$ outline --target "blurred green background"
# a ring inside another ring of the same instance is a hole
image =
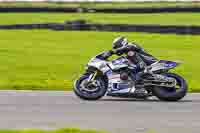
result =
[[[181,66],[175,69],[174,71],[185,77],[189,84],[190,91],[196,92],[200,91],[199,83],[198,82],[200,79],[199,74],[200,62],[198,62],[198,58],[200,58],[200,44],[200,35],[187,35],[165,34],[135,33],[116,32],[72,31],[31,30],[0,30],[0,89],[22,89],[43,90],[71,90],[73,86],[73,81],[84,71],[84,67],[91,57],[92,57],[100,52],[111,49],[112,41],[117,36],[122,35],[127,36],[130,41],[136,42],[153,55],[160,59],[173,60],[179,60],[183,62]],[[55,22],[63,22],[67,20],[85,19],[91,22],[101,23],[146,24],[173,25],[200,25],[199,22],[200,18],[198,13],[167,13],[145,14],[101,14],[89,13],[36,13],[0,13],[0,24],[40,23]],[[111,3],[105,4],[88,3],[79,5],[71,3],[72,4],[47,3],[39,5],[28,3],[0,3],[0,6],[49,6],[54,7],[61,6],[80,7],[78,6],[111,7],[125,7],[129,6],[134,7],[142,7],[189,6],[199,6],[199,3],[150,3],[143,3],[137,4],[131,3],[121,3],[115,4]]]

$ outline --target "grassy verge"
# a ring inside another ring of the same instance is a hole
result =
[[[49,131],[45,130],[31,129],[27,130],[0,130],[0,133],[106,133],[101,131],[87,130],[83,130],[72,128],[67,128],[65,129],[51,130],[50,131],[48,130]]]
[[[74,3],[56,2],[1,2],[0,5],[0,7],[11,7],[9,6],[16,7],[80,7],[97,8],[120,8],[118,7],[123,8],[132,7],[136,8],[151,7],[159,8],[160,7],[199,7],[200,5],[200,3],[198,2],[113,2],[105,3],[87,2]]]
[[[12,89],[53,90],[70,90],[72,87],[72,83],[84,70],[84,66],[90,58],[102,51],[111,49],[111,45],[113,38],[122,34],[122,33],[106,32],[74,32],[60,31],[62,32],[43,30],[23,31],[11,30],[13,31],[0,30],[0,89]],[[177,68],[175,71],[185,77],[188,82],[191,91],[200,91],[199,83],[200,77],[199,78],[200,72],[199,70],[200,66],[200,62],[198,62],[200,46],[199,44],[200,40],[199,36],[164,35],[156,34],[134,33],[123,33],[123,35],[127,36],[129,39],[137,42],[152,54],[161,59],[176,60],[180,60],[184,62],[184,64]]]
[[[0,22],[0,24],[10,24],[31,23],[44,23],[51,22],[55,23],[56,22],[60,22],[62,23],[67,20],[71,20],[84,19],[90,21],[88,22],[107,23],[113,23],[132,24],[148,24],[169,25],[200,25],[199,20],[200,22],[200,15],[196,13],[160,13],[162,14],[157,13],[152,15],[153,14],[105,14],[75,13],[66,14],[64,13],[28,13],[30,14],[24,13],[0,13],[0,18],[2,18]]]

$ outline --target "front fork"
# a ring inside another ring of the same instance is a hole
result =
[[[88,82],[90,82],[94,80],[96,78],[98,71],[97,70],[93,73],[91,73],[88,79]]]

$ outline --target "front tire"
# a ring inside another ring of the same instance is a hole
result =
[[[178,84],[180,88],[176,89],[177,88],[170,88],[158,87],[154,87],[153,90],[153,94],[161,100],[164,101],[177,101],[183,98],[187,93],[188,86],[185,80],[180,76],[176,74],[172,73],[166,73],[165,76],[173,78],[175,78],[177,82],[177,86]]]
[[[82,82],[83,82],[89,78],[89,74],[85,74],[87,75],[82,75],[79,79],[75,81],[74,86],[74,93],[80,98],[84,100],[97,100],[103,97],[105,94],[107,90],[107,85],[103,77],[104,76],[98,76],[94,79],[99,82],[100,85],[98,89],[97,89],[93,92],[82,90],[81,87]]]

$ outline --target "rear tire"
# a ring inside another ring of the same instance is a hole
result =
[[[152,91],[154,95],[160,99],[160,100],[165,101],[177,101],[183,98],[187,93],[188,86],[185,80],[180,76],[176,74],[172,73],[167,73],[164,75],[172,78],[175,78],[180,87],[178,90],[175,90],[175,87],[174,90],[170,91],[166,91],[170,88],[157,87],[154,87]]]
[[[97,80],[99,81],[101,85],[98,91],[97,92],[92,94],[92,93],[83,92],[80,88],[81,83],[89,77],[89,76],[87,73],[86,75],[82,75],[79,79],[75,81],[74,86],[74,93],[80,98],[84,100],[97,100],[104,96],[107,91],[107,85],[104,79],[103,80],[103,76],[97,76],[96,79]]]

